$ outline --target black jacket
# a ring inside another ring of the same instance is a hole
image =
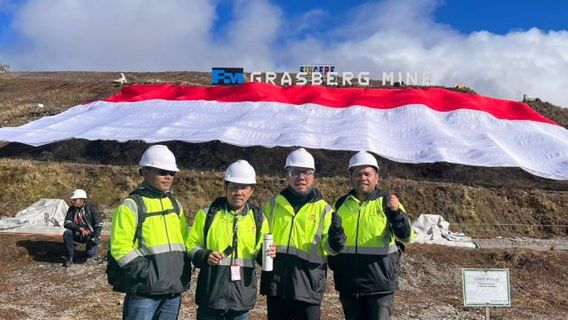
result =
[[[213,251],[205,239],[203,248],[196,247],[193,256],[193,264],[200,269],[197,284],[195,300],[198,306],[227,311],[250,311],[254,306],[257,299],[257,280],[255,266],[246,264],[241,266],[241,281],[231,281],[231,266],[221,264],[211,267],[207,262],[209,255]],[[223,212],[224,217],[218,218],[215,225],[211,221],[208,227],[200,223],[194,223],[191,232],[203,235],[207,234],[212,238],[229,223],[233,226],[233,222],[227,222],[227,206],[226,197],[214,201],[207,210],[203,210],[207,220],[208,212],[213,209],[217,212]],[[243,246],[255,248],[261,240],[260,236],[252,238],[246,237],[244,239],[238,238],[251,231],[239,227],[237,233],[232,235],[237,239],[235,243],[244,243],[245,239],[254,241],[248,242]],[[262,214],[260,209],[248,203],[239,224],[244,223],[244,219],[254,219],[255,210]],[[254,257],[244,257],[251,262],[261,255],[257,253]],[[262,227],[262,220],[259,225],[255,222],[257,230]],[[269,227],[265,221],[265,233]],[[205,228],[209,229],[206,233]]]
[[[86,202],[82,208],[78,208],[74,206],[70,206],[67,212],[64,223],[64,227],[74,231],[79,232],[80,227],[84,227],[88,229],[91,233],[93,238],[99,238],[102,230],[102,220],[99,214],[98,214],[96,206]],[[84,225],[79,225],[75,223],[75,216],[80,213],[83,208],[84,210]]]
[[[356,240],[361,229],[370,227],[369,220],[364,220],[367,224],[360,226],[361,210],[365,210],[366,215],[385,215],[387,222],[386,228],[390,229],[390,241],[395,240],[396,246],[393,250],[383,254],[358,252],[342,252],[336,256],[329,257],[329,266],[334,272],[335,288],[343,294],[358,295],[369,295],[387,293],[396,291],[398,287],[399,262],[401,251],[397,241],[409,242],[411,238],[412,231],[408,215],[401,209],[394,211],[389,209],[386,205],[386,200],[382,201],[387,194],[375,190],[358,208],[365,208],[354,212],[347,210],[342,210],[345,205],[347,209],[353,206],[353,202],[346,198],[350,195],[354,196],[354,191],[339,199],[335,205],[339,215],[354,215],[352,219],[346,220],[346,216],[342,216],[346,232],[357,245],[366,246]],[[380,229],[370,228],[377,232],[376,236],[383,234]],[[374,212],[368,208],[374,208],[378,211]],[[350,242],[351,247],[354,242]]]
[[[178,294],[189,289],[191,273],[191,262],[186,252],[185,242],[187,226],[183,210],[176,199],[169,193],[158,190],[144,182],[135,190],[115,210],[113,216],[113,226],[110,237],[107,270],[107,279],[115,291],[153,297],[156,296]],[[126,258],[119,264],[114,253],[122,250],[120,259]],[[134,226],[123,222],[133,218],[137,220]]]
[[[325,260],[318,262],[311,262],[302,258],[295,254],[285,252],[279,250],[289,250],[291,246],[279,246],[278,250],[273,266],[273,271],[269,272],[262,272],[261,277],[261,294],[271,296],[276,296],[285,299],[305,302],[311,304],[320,304],[322,300],[326,285],[327,277],[327,263]],[[324,200],[322,195],[315,187],[306,195],[302,195],[295,193],[291,187],[288,187],[280,193],[288,202],[296,214],[301,213],[302,208],[310,204],[314,204]],[[332,223],[328,230],[328,238],[329,245],[333,250],[338,251],[342,249],[345,238],[339,217],[334,215],[332,210]],[[292,226],[298,232],[303,231],[302,227]],[[309,215],[307,211],[302,214]],[[314,212],[314,214],[319,214],[319,212]]]

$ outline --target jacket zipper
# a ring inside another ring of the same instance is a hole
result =
[[[287,249],[286,253],[289,254],[291,239],[294,223],[296,215],[296,212],[292,212],[294,213],[293,215],[290,229],[288,242]],[[288,297],[287,292],[287,281],[285,281],[283,291],[285,299],[286,298]],[[285,264],[285,270],[284,274],[287,274],[288,270],[288,266],[289,265]]]
[[[363,203],[362,202],[358,209],[357,225],[356,230],[355,249],[355,269],[357,273],[358,271],[358,262],[359,258],[358,251],[358,241],[359,231],[360,219],[361,209],[363,205]],[[359,293],[357,289],[356,291],[357,291],[355,295],[357,299],[359,297]]]
[[[296,215],[296,213],[295,212],[292,218],[291,226],[289,234],[288,244],[287,249],[287,253],[289,253],[290,246],[291,240],[291,236],[293,229],[295,219]]]
[[[161,215],[163,219],[165,229],[166,233],[166,236],[168,243],[170,253],[172,251],[171,244],[169,237],[167,225],[167,222],[165,218],[163,202],[162,198],[160,198],[161,209],[162,213]],[[172,205],[173,207],[173,202]]]
[[[360,205],[358,209],[357,225],[356,230],[355,248],[355,252],[357,255],[358,251],[358,239],[359,233],[360,217],[361,209],[362,205]]]

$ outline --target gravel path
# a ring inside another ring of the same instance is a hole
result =
[[[568,251],[568,238],[539,239],[528,238],[524,237],[518,237],[516,238],[502,238],[480,239],[474,239],[474,242],[482,249],[494,249],[517,248],[522,248],[543,251],[553,250],[564,251]]]

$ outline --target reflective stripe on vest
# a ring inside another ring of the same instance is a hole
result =
[[[176,252],[174,251],[186,252],[185,244],[170,243],[149,248],[144,237],[144,232],[140,231],[136,240],[138,244],[138,248],[133,249],[116,262],[122,267],[138,257],[142,256],[146,256],[168,252]],[[156,215],[162,215],[162,213],[169,214],[180,214],[175,212],[173,208],[165,209],[167,210],[148,213],[145,204],[140,210],[147,218]],[[134,213],[137,221],[140,221],[138,216],[139,212],[136,202],[132,199],[128,198],[129,201],[122,203]]]
[[[316,247],[315,254],[313,249],[310,254],[307,253],[294,247],[278,246],[277,248],[277,252],[292,255],[294,255],[304,260],[308,261],[312,263],[326,263],[327,261],[327,257],[323,256],[319,256],[317,253],[317,249]],[[313,245],[317,247],[317,244]]]
[[[122,267],[136,258],[143,255],[144,254],[140,253],[138,249],[134,249],[132,250],[126,254],[119,260],[117,262],[120,267]]]
[[[232,259],[232,264],[231,261],[231,256],[228,256],[219,261],[218,265],[226,266],[230,266],[233,264],[238,264],[238,265],[243,267],[254,268],[255,264],[253,260],[251,259],[241,259],[243,258]]]
[[[373,230],[377,232],[382,231],[375,228],[379,225],[369,225],[364,223],[360,220],[364,212],[368,224],[368,218],[380,213],[378,212],[373,212],[374,208],[381,210],[380,215],[384,215],[383,209],[383,202],[384,198],[380,198],[367,202],[360,202],[354,197],[351,194],[338,209],[338,213],[343,219],[343,225],[348,235],[353,235],[352,232],[356,232],[340,253],[344,254],[387,255],[395,252],[398,250],[392,230],[385,215],[384,234],[381,236],[377,235],[373,236],[373,240],[368,238],[370,233],[366,233],[367,237],[363,242],[367,244],[367,246],[362,245],[359,236],[363,230]],[[354,215],[357,215],[357,220],[353,220]],[[346,210],[351,213],[346,216]],[[377,239],[381,244],[376,243]]]
[[[384,234],[383,239],[383,244],[389,244],[388,247],[366,247],[358,245],[354,246],[345,246],[341,253],[350,253],[354,254],[355,253],[371,255],[385,255],[396,252],[398,248],[394,242],[390,245],[391,239],[391,228],[387,227]]]
[[[284,253],[296,256],[304,260],[306,260],[312,263],[327,263],[327,256],[320,256],[318,252],[323,233],[323,227],[326,215],[330,213],[333,209],[332,207],[326,204],[321,214],[320,219],[316,233],[313,238],[311,242],[311,247],[308,252],[306,252],[294,247],[285,246],[281,245],[277,246],[277,252]],[[276,205],[276,197],[273,197],[270,201],[271,208],[268,219],[270,226],[271,231],[273,226],[274,220],[274,213]],[[329,247],[329,243],[326,242],[324,245],[326,250],[330,252],[335,252]]]
[[[140,256],[145,256],[154,255],[167,252],[173,252],[177,251],[181,252],[185,252],[185,245],[181,244],[165,244],[167,245],[162,245],[149,248],[142,248],[134,249],[122,257],[118,262],[121,267],[125,265],[129,262]]]
[[[195,254],[199,251],[202,250],[204,250],[204,248],[197,246],[193,248],[192,248],[190,252],[189,251],[189,256],[193,259]]]
[[[310,255],[308,259],[307,260],[311,262],[317,258],[319,258],[318,252],[319,244],[322,238],[323,230],[323,225],[326,215],[330,213],[333,210],[331,206],[327,205],[324,209],[322,215],[320,218],[319,225],[315,236],[313,241],[312,242],[312,246]],[[327,251],[334,252],[333,250],[330,251],[329,245],[328,241],[326,241],[325,246]],[[323,262],[327,261],[327,257],[323,257]]]

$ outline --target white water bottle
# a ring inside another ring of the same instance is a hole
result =
[[[270,256],[269,251],[270,246],[273,244],[273,238],[272,234],[265,234],[263,243],[262,252],[263,257],[262,264],[262,270],[265,271],[272,271],[273,269],[273,258]]]

